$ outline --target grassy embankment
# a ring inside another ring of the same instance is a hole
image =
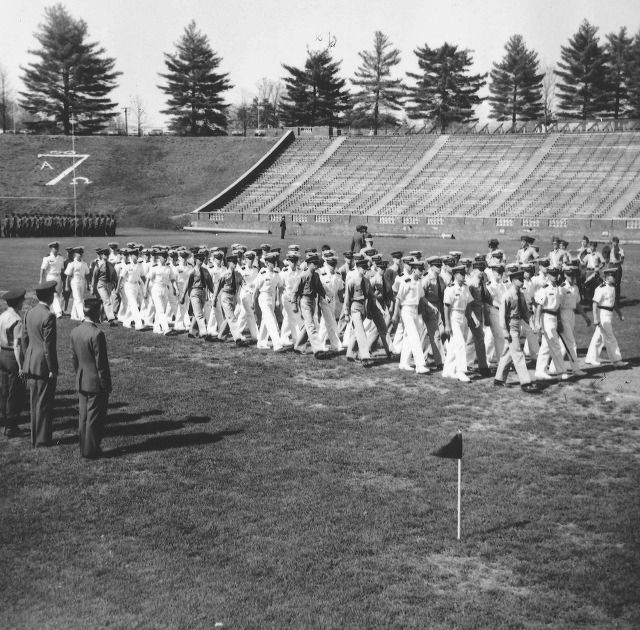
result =
[[[76,176],[89,178],[91,184],[78,184],[77,212],[117,213],[121,225],[136,225],[154,228],[166,228],[175,225],[169,217],[191,211],[225,188],[266,153],[277,139],[271,138],[238,138],[226,137],[204,138],[152,137],[77,137],[75,143],[76,153],[91,155],[77,169]],[[70,174],[53,187],[44,185],[72,163],[68,158],[37,158],[38,154],[54,151],[71,151],[71,138],[62,136],[6,136],[0,136],[0,216],[6,212],[56,212],[73,213],[73,194]],[[46,160],[52,168],[40,168]],[[41,197],[45,199],[25,199],[25,197]]]

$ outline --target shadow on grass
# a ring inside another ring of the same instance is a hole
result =
[[[116,414],[108,416],[107,421],[103,429],[103,437],[128,436],[135,436],[171,432],[186,428],[190,424],[206,424],[212,419],[207,416],[188,416],[180,420],[157,420],[136,424],[119,424],[149,416],[162,414],[162,410],[151,410],[140,414]],[[76,443],[78,438],[77,434],[63,436],[55,442],[62,445]],[[55,431],[69,429],[78,429],[78,422],[70,422],[54,426]]]
[[[102,458],[113,458],[131,454],[154,451],[161,451],[170,449],[197,446],[218,443],[226,437],[243,433],[245,429],[237,429],[235,430],[227,430],[214,433],[207,433],[203,432],[165,436],[149,438],[143,442],[103,451]]]
[[[154,416],[161,415],[164,411],[156,409],[152,409],[144,412],[132,413],[121,412],[108,414],[105,423],[107,427],[112,424],[118,424],[122,423],[133,422],[149,416]],[[54,425],[54,430],[60,431],[78,428],[78,410],[77,403],[73,409],[74,413],[72,418]],[[63,415],[57,413],[54,409],[54,416]],[[64,412],[64,409],[60,409],[59,412]],[[120,403],[115,406],[122,406]],[[173,429],[165,429],[168,430],[175,430]]]

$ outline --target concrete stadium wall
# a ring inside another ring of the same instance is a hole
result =
[[[421,238],[430,238],[451,235],[455,238],[490,237],[501,235],[507,238],[516,238],[523,233],[530,234],[540,240],[551,239],[553,235],[560,235],[576,242],[584,233],[594,240],[604,240],[616,235],[622,240],[640,240],[640,219],[616,219],[612,220],[594,219],[542,219],[495,217],[489,218],[467,217],[452,217],[337,215],[245,214],[214,212],[194,215],[192,226],[213,231],[229,229],[246,230],[260,229],[278,233],[280,220],[284,215],[289,234],[340,234],[351,233],[358,224],[367,224],[371,233],[375,235],[392,235]]]

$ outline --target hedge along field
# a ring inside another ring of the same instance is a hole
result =
[[[592,369],[581,381],[550,385],[540,397],[526,396],[516,387],[496,389],[488,378],[467,385],[442,379],[439,373],[418,378],[381,359],[366,371],[340,357],[325,361],[219,343],[205,344],[179,336],[167,338],[120,328],[105,329],[115,384],[103,444],[107,457],[91,463],[80,460],[77,441],[77,402],[70,365],[69,319],[59,321],[60,376],[55,414],[55,447],[33,451],[27,437],[0,441],[2,463],[0,556],[3,599],[1,628],[139,628],[284,627],[637,628],[640,622],[636,583],[640,568],[638,527],[640,430],[638,415],[638,245],[624,245],[628,264],[623,289],[625,322],[615,322],[623,356],[633,362],[629,370]],[[0,240],[1,291],[18,283],[33,287],[47,239]],[[464,435],[462,541],[455,541],[456,462],[429,456],[461,427]],[[130,231],[116,240],[194,244],[261,243],[266,236],[216,236]],[[485,242],[379,239],[374,244],[385,253],[397,247],[437,253],[455,248],[471,253],[484,250]],[[578,343],[583,355],[590,332],[578,320]],[[104,239],[82,239],[88,249],[104,244]],[[322,240],[295,237],[303,247]],[[341,252],[348,240],[329,241]],[[512,254],[518,243],[504,243],[504,249]]]
[[[170,217],[191,211],[205,202],[234,181],[268,151],[277,140],[276,138],[234,137],[192,138],[169,137],[124,137],[80,136],[75,139],[75,153],[90,156],[77,167],[76,176],[89,178],[90,184],[77,186],[79,212],[117,213],[119,224],[167,228],[173,226]],[[72,151],[72,138],[63,136],[20,136],[0,135],[0,160],[2,164],[2,176],[0,180],[0,215],[9,212],[50,212],[73,213],[73,192],[70,174],[52,187],[45,185],[72,164],[68,158],[37,157],[57,151]],[[17,199],[13,197],[35,197],[39,199]],[[42,166],[46,161],[51,168]]]

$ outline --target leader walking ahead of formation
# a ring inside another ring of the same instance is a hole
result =
[[[107,412],[108,399],[112,387],[105,335],[99,326],[101,301],[92,297],[84,301],[84,321],[71,331],[72,356],[79,399],[79,432],[81,457],[94,458],[101,454],[100,443]]]

